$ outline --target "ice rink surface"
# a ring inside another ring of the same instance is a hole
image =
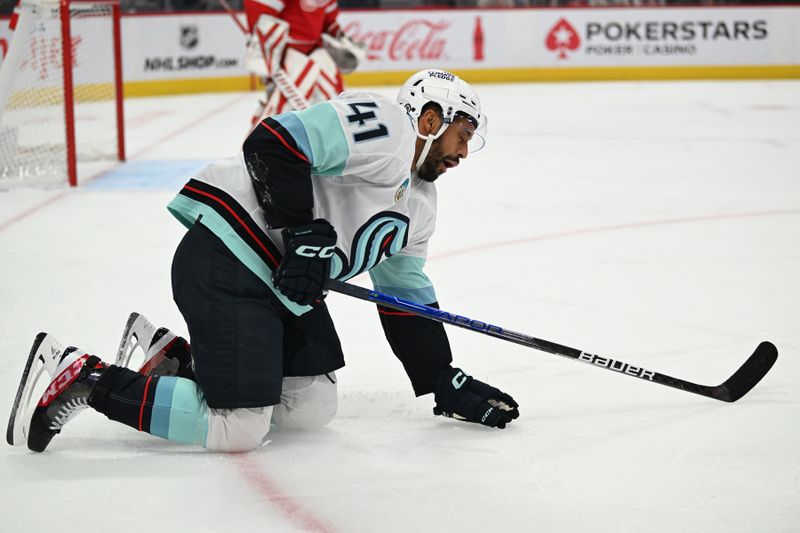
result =
[[[449,329],[457,366],[512,394],[521,403],[521,418],[502,432],[431,416],[432,396],[415,399],[403,370],[385,342],[374,306],[333,294],[329,299],[349,364],[339,373],[340,412],[327,429],[311,433],[271,432],[268,446],[247,455],[220,455],[162,441],[88,412],[71,422],[42,455],[5,445],[0,448],[1,531],[158,532],[535,532],[800,532],[800,86],[800,82],[755,82],[527,84],[477,86],[489,119],[488,146],[439,179],[439,220],[428,268],[443,309],[692,381],[714,385],[726,379],[763,339],[774,341],[781,355],[771,373],[747,396],[735,404],[718,402],[466,331]],[[179,187],[203,162],[235,153],[241,144],[257,94],[225,94],[127,100],[129,162],[72,190],[0,192],[0,412],[5,422],[32,339],[42,329],[96,354],[112,358],[128,314],[136,310],[182,334],[187,330],[171,299],[169,272],[172,252],[185,230],[164,208]]]

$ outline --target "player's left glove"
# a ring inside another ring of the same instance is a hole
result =
[[[503,428],[519,416],[518,404],[511,396],[497,389],[470,376],[458,368],[453,368],[448,366],[439,373],[436,384],[434,415],[440,415],[464,421],[479,423],[485,426]]]
[[[317,219],[308,225],[284,229],[282,233],[284,244],[284,257],[273,275],[273,282],[276,288],[292,301],[302,305],[309,305],[323,296],[323,284],[330,274],[330,263],[334,253],[337,235],[330,223],[323,219]]]

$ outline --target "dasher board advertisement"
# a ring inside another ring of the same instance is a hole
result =
[[[213,13],[209,14],[162,14],[125,16],[122,23],[124,79],[128,81],[243,76],[249,74],[241,64],[245,46],[245,37],[228,14]]]
[[[781,65],[800,64],[800,8],[582,9],[431,10],[383,12],[343,12],[340,18],[344,30],[353,38],[367,43],[368,61],[360,67],[360,71],[383,71],[412,70],[421,66],[435,65],[453,69],[546,67],[720,65]]]
[[[800,10],[796,8],[717,8],[713,9],[654,9],[547,11],[538,12],[536,18],[536,33],[538,37],[532,44],[533,64],[544,66],[617,66],[728,65],[777,65],[800,64],[800,42],[798,30],[800,22]]]

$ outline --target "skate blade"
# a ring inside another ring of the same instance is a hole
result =
[[[30,402],[37,389],[36,385],[43,373],[47,379],[45,386],[50,383],[55,376],[64,350],[63,346],[53,337],[41,331],[36,337],[26,363],[15,398],[8,424],[6,437],[8,444],[13,446],[26,444],[30,420],[37,402]],[[44,387],[39,392],[43,392]]]
[[[156,330],[156,328],[142,315],[133,311],[129,317],[127,322],[119,345],[114,364],[123,367],[129,367],[132,355],[139,347],[141,350],[142,364]]]

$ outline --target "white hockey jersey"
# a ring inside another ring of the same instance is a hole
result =
[[[423,271],[429,240],[436,223],[436,190],[434,184],[420,180],[410,173],[416,138],[411,117],[396,103],[380,95],[367,92],[346,92],[330,101],[317,104],[303,111],[295,111],[271,117],[289,133],[299,153],[286,140],[280,139],[287,148],[310,164],[313,193],[313,218],[325,218],[337,231],[336,251],[332,263],[331,277],[344,281],[368,270],[376,290],[426,304],[436,301],[432,284]],[[198,221],[215,233],[242,262],[272,289],[285,306],[298,316],[311,308],[290,302],[272,285],[272,272],[279,263],[283,248],[280,229],[269,229],[244,157],[240,154],[211,164],[191,179],[167,207],[187,228]],[[264,121],[258,127],[270,127]]]

